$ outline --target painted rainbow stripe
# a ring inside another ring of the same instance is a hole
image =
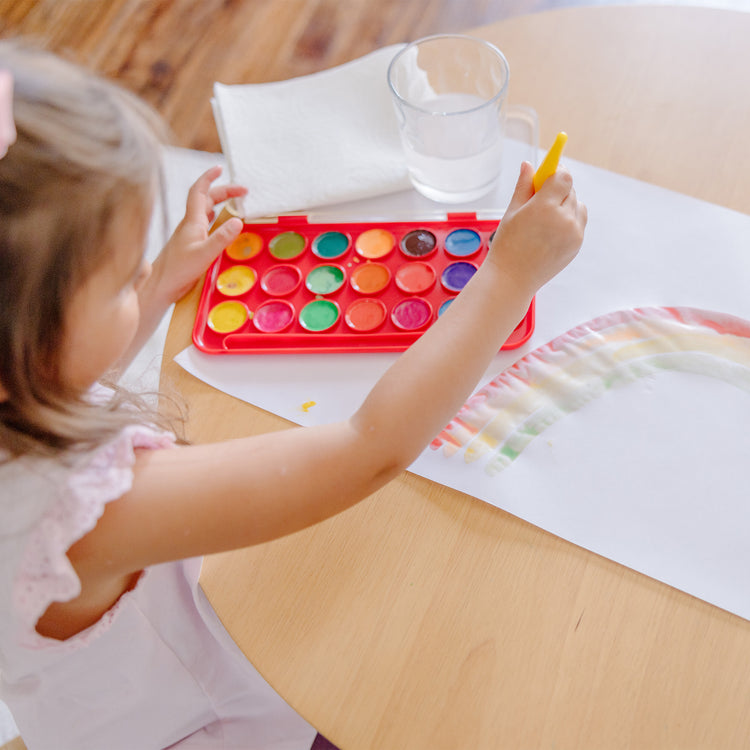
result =
[[[750,393],[750,322],[730,315],[689,308],[652,307],[614,312],[597,318],[571,330],[525,356],[477,392],[430,445],[435,450],[441,449],[448,458],[463,451],[464,460],[469,463],[485,457],[487,473],[496,474],[511,464],[531,441],[552,424],[610,390],[668,370],[694,373],[721,380]]]

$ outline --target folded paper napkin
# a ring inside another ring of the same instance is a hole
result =
[[[214,115],[231,179],[249,188],[249,194],[238,208],[247,219],[374,196],[409,188],[409,182],[387,80],[387,67],[402,45],[392,45],[338,67],[310,75],[276,83],[233,85],[215,84],[213,104]]]

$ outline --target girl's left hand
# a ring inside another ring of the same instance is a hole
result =
[[[215,166],[204,173],[191,187],[188,193],[185,215],[153,265],[153,277],[158,283],[170,303],[175,302],[191,290],[195,283],[224,248],[238,236],[243,226],[242,220],[233,216],[209,235],[209,228],[215,217],[215,206],[230,198],[243,196],[248,192],[245,187],[231,184],[213,186],[212,184],[221,174],[222,166]]]

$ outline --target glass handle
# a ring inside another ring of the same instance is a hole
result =
[[[533,108],[522,105],[513,105],[506,108],[506,137],[511,138],[528,146],[528,154],[525,158],[536,168],[539,157],[539,121],[537,113]]]

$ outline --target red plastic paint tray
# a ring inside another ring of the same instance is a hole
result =
[[[445,220],[409,222],[309,222],[307,216],[281,216],[271,223],[246,223],[238,239],[223,251],[207,272],[193,330],[193,343],[202,351],[215,354],[402,351],[415,341],[453,300],[484,259],[498,220],[477,220],[475,213],[448,214]],[[534,329],[534,300],[526,314],[502,348],[511,350],[527,341]]]

